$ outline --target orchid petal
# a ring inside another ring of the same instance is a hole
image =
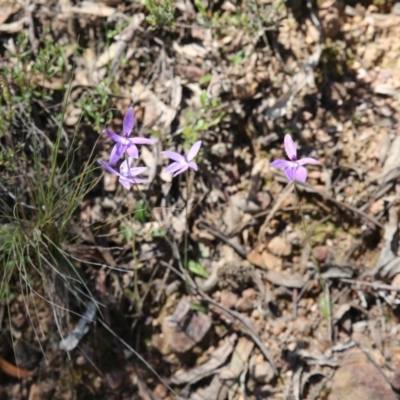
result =
[[[319,164],[319,161],[313,158],[307,157],[306,157],[297,161],[299,165],[314,164]]]
[[[139,158],[139,154],[138,149],[134,144],[129,144],[126,151],[128,155],[128,156],[135,159]]]
[[[133,129],[135,123],[134,112],[132,107],[129,107],[124,117],[123,124],[123,137],[128,138],[131,133]]]
[[[121,143],[117,143],[113,148],[111,152],[109,161],[110,165],[112,165],[116,164],[123,155],[124,152],[126,148],[126,145],[122,145]]]
[[[290,168],[291,164],[290,162],[286,160],[279,159],[270,163],[270,166],[276,168]]]
[[[307,178],[307,171],[305,167],[299,166],[295,171],[295,179],[301,182],[305,182]]]
[[[122,137],[117,134],[113,132],[108,130],[104,130],[103,132],[107,134],[112,140],[118,143],[120,143],[123,139]]]
[[[171,151],[162,151],[161,153],[172,160],[180,163],[185,162],[185,160],[183,156],[178,153]]]
[[[105,162],[101,160],[98,160],[98,163],[107,170],[107,171],[116,176],[120,176],[120,173],[119,173],[115,170],[108,164]]]
[[[131,186],[133,182],[131,182],[131,180],[125,178],[125,177],[121,177],[120,176],[119,181],[123,187],[124,186],[127,190],[130,190]]]
[[[145,184],[149,182],[147,179],[135,178],[133,180],[135,184]]]
[[[296,176],[296,168],[293,168],[289,167],[284,169],[285,174],[288,179],[293,182],[295,180]]]
[[[150,145],[155,144],[155,141],[152,139],[140,137],[134,137],[129,139],[132,144],[148,144]]]
[[[189,168],[189,164],[185,165],[177,171],[175,172],[173,176],[175,177],[176,176],[179,174],[183,173],[184,172]]]
[[[297,152],[296,147],[293,141],[293,140],[289,134],[286,134],[284,140],[284,145],[286,153],[289,159],[292,161],[296,160],[297,156]]]
[[[195,157],[196,157],[200,149],[202,142],[203,141],[197,141],[190,149],[187,156],[188,161],[190,161]]]
[[[131,166],[131,159],[127,158],[129,159],[124,160],[120,165],[119,170],[121,175],[126,177],[128,175],[129,169]]]
[[[173,162],[175,163],[171,163],[165,170],[165,173],[173,173],[180,169],[183,166],[178,162]]]
[[[130,177],[134,177],[142,173],[148,169],[147,167],[134,167],[130,168],[128,176]],[[136,178],[131,178],[134,179],[136,180]]]
[[[196,163],[194,162],[189,162],[188,165],[188,167],[192,168],[193,170],[198,171],[198,167]]]

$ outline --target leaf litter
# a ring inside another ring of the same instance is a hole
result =
[[[80,207],[85,229],[76,221],[75,231],[80,233],[65,248],[98,302],[98,312],[86,316],[85,305],[95,304],[73,292],[65,299],[60,290],[51,302],[66,310],[60,317],[69,355],[59,350],[60,337],[55,337],[53,311],[40,296],[28,300],[18,293],[18,276],[9,281],[14,295],[2,301],[9,311],[2,319],[2,334],[13,338],[0,344],[0,369],[5,379],[0,395],[15,398],[80,398],[89,393],[100,398],[186,398],[191,399],[288,398],[321,399],[395,398],[400,360],[396,344],[399,336],[398,173],[400,64],[400,47],[392,38],[400,35],[398,7],[394,2],[357,2],[351,6],[339,1],[275,4],[224,2],[221,6],[206,2],[176,3],[176,25],[150,30],[146,6],[108,0],[101,3],[62,1],[60,11],[55,1],[44,5],[32,0],[26,9],[12,3],[1,6],[0,31],[8,35],[0,40],[0,68],[8,83],[0,85],[4,94],[12,84],[21,65],[19,34],[25,34],[34,55],[43,45],[39,31],[62,42],[66,73],[45,76],[32,68],[34,57],[27,59],[26,78],[59,100],[66,94],[62,85],[71,84],[64,117],[65,142],[70,140],[76,127],[81,142],[76,159],[83,163],[93,145],[102,156],[110,153],[112,142],[99,134],[107,123],[119,130],[124,113],[133,106],[140,133],[149,134],[158,144],[138,157],[151,171],[144,193],[158,219],[145,212],[133,223],[129,215],[142,206],[136,187],[129,193],[121,191],[113,176],[105,176]],[[282,142],[286,133],[294,137],[302,156],[319,159],[321,166],[308,168],[308,182],[298,185],[299,199],[310,232],[312,248],[307,245],[295,195],[283,174],[271,167],[269,162],[285,156]],[[158,173],[168,165],[159,155],[165,144],[184,155],[197,140],[203,141],[196,176],[190,182],[190,193],[183,178],[174,180]],[[19,113],[11,129],[21,132],[31,125],[45,147],[51,143],[54,126],[53,103],[34,99],[39,112],[35,118],[14,105],[14,113]],[[94,117],[79,99],[102,97],[100,88],[107,95],[103,111],[113,109],[114,120],[102,118],[93,129]],[[17,355],[15,341],[21,339],[45,350],[28,369]],[[186,276],[181,266],[186,225],[189,230],[189,260],[203,276]],[[1,183],[4,193],[14,193],[15,174],[6,169]],[[315,271],[313,257],[319,261],[327,291],[321,291]],[[105,41],[103,27],[118,31]],[[10,108],[3,93],[0,104],[2,112]],[[3,150],[11,139],[6,135],[0,138]],[[166,245],[166,233],[174,246]],[[33,288],[42,296],[33,279]],[[78,43],[84,51],[74,51]]]

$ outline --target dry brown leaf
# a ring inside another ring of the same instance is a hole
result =
[[[187,59],[192,60],[198,57],[204,58],[208,53],[208,50],[202,46],[199,45],[195,43],[193,43],[186,45],[180,46],[175,40],[173,43],[173,49],[180,55],[184,55]]]
[[[238,335],[234,334],[229,337],[230,338],[212,352],[211,357],[204,363],[189,370],[179,370],[173,375],[171,379],[172,383],[177,384],[182,384],[190,382],[192,384],[203,378],[208,376],[211,374],[225,362],[232,352],[234,344],[236,341]]]
[[[199,388],[196,392],[191,395],[190,400],[203,400],[207,399],[220,400],[224,400],[228,397],[229,385],[222,381],[218,374],[216,374],[209,385],[204,388],[203,387]]]
[[[18,4],[11,4],[8,3],[0,5],[0,25],[1,25],[5,22],[6,22],[9,17],[17,12],[21,9],[21,6]]]
[[[248,339],[244,337],[240,337],[238,341],[231,359],[230,365],[225,368],[221,371],[219,375],[222,380],[226,380],[237,379],[245,368],[249,358],[254,348],[254,343]]]
[[[155,126],[160,126],[169,131],[171,128],[171,122],[175,119],[177,111],[160,100],[157,95],[146,86],[139,81],[137,81],[131,90],[131,97],[134,102],[141,102],[141,104],[144,108],[143,124],[148,127]]]
[[[282,286],[292,288],[297,288],[299,289],[303,287],[305,282],[303,276],[297,273],[289,274],[291,275],[286,275],[277,271],[270,270],[263,272],[263,276],[272,283],[278,286]]]
[[[115,14],[116,13],[116,9],[108,6],[102,3],[85,1],[82,1],[80,7],[72,7],[68,10],[68,9],[64,11],[70,11],[71,11],[75,13],[82,14],[86,14],[101,17],[109,17]]]
[[[24,378],[31,377],[35,374],[33,371],[29,371],[18,367],[12,364],[0,356],[0,368],[3,372],[9,376],[16,378]]]
[[[183,353],[189,350],[204,338],[212,324],[210,317],[203,313],[191,310],[191,306],[190,301],[186,298],[182,298],[178,304],[172,316],[166,317],[162,324],[162,330],[164,337],[166,343],[172,351],[179,353]]]
[[[0,32],[5,32],[10,34],[15,33],[22,31],[25,25],[28,24],[28,17],[24,17],[19,20],[11,23],[5,24],[6,23],[0,24]]]
[[[266,269],[275,270],[282,270],[283,263],[282,259],[272,254],[267,251],[263,251],[262,256],[264,264],[264,268]]]

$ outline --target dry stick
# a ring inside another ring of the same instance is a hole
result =
[[[340,281],[343,282],[351,284],[357,286],[367,286],[371,287],[376,290],[384,290],[400,292],[400,288],[398,287],[393,286],[385,284],[381,284],[372,282],[365,281],[361,281],[354,279],[344,278],[340,278]]]
[[[325,192],[316,189],[311,185],[307,183],[297,182],[297,185],[302,188],[306,191],[310,193],[315,193],[319,195],[326,200],[327,200],[342,208],[344,208],[358,215],[369,222],[380,228],[384,228],[382,224],[374,218],[367,214],[361,210],[355,207],[345,203],[337,200]],[[282,175],[277,175],[277,180],[282,182],[286,182],[288,180]]]
[[[283,203],[291,193],[293,190],[293,185],[290,181],[285,188],[279,196],[276,202],[272,208],[269,212],[267,217],[264,222],[260,228],[258,236],[258,242],[261,243],[262,241],[262,237],[269,223],[272,219],[277,211],[281,208],[281,206]],[[253,216],[256,218],[257,216],[258,215]]]

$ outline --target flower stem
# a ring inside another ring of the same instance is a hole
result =
[[[317,278],[321,287],[322,290],[325,291],[325,282],[321,276],[321,271],[320,266],[318,262],[315,258],[312,249],[311,239],[308,230],[305,220],[304,214],[301,205],[297,189],[296,183],[294,180],[294,192],[296,197],[297,205],[298,205],[301,217],[303,228],[306,235],[306,239],[310,249],[310,256],[313,262],[317,274]]]

